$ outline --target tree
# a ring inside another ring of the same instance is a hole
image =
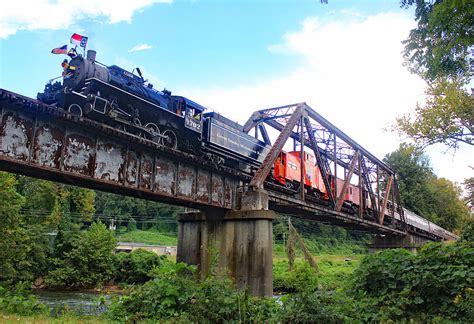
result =
[[[414,117],[406,115],[397,118],[395,128],[412,138],[419,146],[423,148],[429,145],[437,143],[441,143],[451,148],[457,148],[460,143],[465,143],[470,145],[474,145],[474,97],[468,94],[457,81],[449,81],[442,79],[429,86],[426,92],[427,97],[425,105],[417,104]]]
[[[408,68],[428,81],[433,81],[443,77],[467,79],[470,75],[469,54],[469,49],[474,43],[474,29],[472,25],[474,18],[474,6],[470,0],[401,0],[401,6],[405,9],[415,4],[415,19],[418,25],[411,30],[408,39],[404,41],[405,46],[404,55]]]
[[[390,165],[395,171],[399,187],[401,202],[403,206],[451,231],[459,228],[463,220],[467,218],[469,212],[467,207],[461,198],[461,191],[460,187],[448,180],[443,178],[437,178],[430,166],[428,158],[423,154],[421,150],[412,145],[402,143],[397,151],[387,154],[384,159],[384,162]]]
[[[123,220],[129,223],[134,219],[136,223],[132,226],[136,227],[137,222],[142,229],[148,229],[154,221],[159,226],[160,230],[176,232],[177,224],[170,222],[170,218],[176,218],[177,214],[183,211],[182,207],[175,206],[147,200],[119,195],[110,193],[97,192],[95,200],[95,206],[98,214],[101,214],[113,217],[116,220]],[[168,220],[165,222],[159,222],[164,218]]]
[[[396,173],[400,194],[400,199],[403,206],[429,219],[433,219],[433,214],[431,206],[432,202],[432,193],[428,184],[430,179],[434,177],[428,157],[419,149],[412,145],[402,143],[397,150],[385,156],[383,161],[392,167]]]
[[[411,72],[418,74],[428,83],[427,96],[427,101],[425,105],[416,105],[414,119],[407,115],[398,118],[394,128],[411,138],[422,147],[436,143],[446,144],[450,148],[457,148],[460,143],[474,144],[474,99],[463,87],[470,82],[472,65],[469,58],[469,49],[474,43],[474,29],[471,24],[474,19],[474,6],[470,0],[402,0],[401,5],[405,8],[415,5],[415,19],[418,23],[416,28],[410,31],[408,39],[404,41],[405,46],[404,53],[406,64]]]
[[[16,191],[18,183],[15,175],[3,172],[0,172],[0,281],[7,281],[11,283],[15,283],[21,281],[32,281],[44,271],[46,267],[47,258],[49,254],[48,238],[45,234],[45,228],[40,224],[28,224],[27,219],[21,214],[20,209],[24,206],[26,199]]]
[[[466,203],[472,208],[474,208],[474,177],[471,177],[466,179],[465,180],[463,184],[465,185],[467,196],[465,199]]]
[[[434,196],[433,199],[433,208],[434,212],[437,216],[437,224],[446,229],[452,231],[456,229],[459,229],[463,220],[467,219],[469,211],[466,205],[461,198],[461,188],[445,178],[436,178],[430,180],[430,184]]]
[[[49,285],[69,288],[72,287],[94,287],[100,284],[104,284],[113,277],[114,265],[114,252],[116,244],[115,238],[112,232],[108,230],[104,224],[100,223],[93,223],[88,230],[78,233],[65,233],[70,235],[62,238],[65,238],[60,248],[61,252],[56,254],[56,257],[51,260],[54,265],[54,269],[49,272],[44,281]]]

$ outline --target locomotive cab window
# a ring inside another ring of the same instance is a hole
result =
[[[186,109],[186,116],[194,119],[198,121],[201,119],[202,112],[201,111],[190,106],[187,106]]]
[[[197,108],[190,105],[186,105],[185,118],[185,127],[189,129],[191,129],[197,132],[201,132],[202,124],[202,110]]]

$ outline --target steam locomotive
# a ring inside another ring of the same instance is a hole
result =
[[[44,92],[38,93],[37,98],[43,102],[60,107],[75,115],[99,121],[127,132],[153,141],[164,146],[207,157],[216,163],[246,169],[260,164],[269,149],[265,143],[243,132],[242,126],[215,112],[205,112],[205,107],[185,97],[172,95],[169,90],[157,91],[143,76],[139,68],[131,72],[115,65],[107,66],[97,61],[95,51],[89,50],[86,57],[79,55],[63,62],[63,83],[58,82],[46,84]]]

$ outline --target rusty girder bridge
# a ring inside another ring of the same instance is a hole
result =
[[[249,286],[254,294],[271,294],[271,226],[273,211],[392,237],[405,237],[410,234],[432,240],[441,240],[435,235],[407,225],[400,207],[398,191],[393,171],[304,103],[256,111],[243,127],[245,132],[252,130],[268,144],[272,144],[266,126],[277,130],[279,135],[259,169],[252,173],[248,173],[213,163],[207,159],[168,148],[146,139],[86,118],[75,116],[58,107],[50,106],[33,99],[0,89],[0,170],[95,189],[194,208],[202,212],[183,215],[180,221],[178,260],[199,265],[204,274],[209,263],[208,248],[210,244],[218,244],[221,265],[228,267],[239,285]],[[303,186],[297,191],[286,189],[268,180],[270,169],[289,138],[303,152],[305,145],[313,152],[322,175],[328,196],[327,202],[323,204],[306,195]],[[344,208],[342,194],[337,196],[338,189],[330,183],[330,176],[344,179],[342,193],[355,178],[361,191],[367,193],[373,208],[363,205],[355,212]],[[398,211],[399,219],[393,216]]]

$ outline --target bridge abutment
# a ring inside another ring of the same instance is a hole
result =
[[[177,261],[197,266],[201,278],[205,277],[214,266],[227,271],[234,280],[238,288],[246,288],[255,296],[271,296],[273,292],[272,269],[272,222],[275,217],[275,212],[268,210],[268,196],[265,192],[252,191],[242,194],[240,210],[223,211],[219,209],[207,209],[202,211],[182,214],[179,220],[179,228]]]
[[[369,246],[369,252],[374,253],[386,249],[403,248],[411,252],[415,253],[422,247],[430,241],[422,237],[408,234],[404,236],[396,236],[388,235],[382,236],[378,235],[374,237],[373,242],[371,246]]]

